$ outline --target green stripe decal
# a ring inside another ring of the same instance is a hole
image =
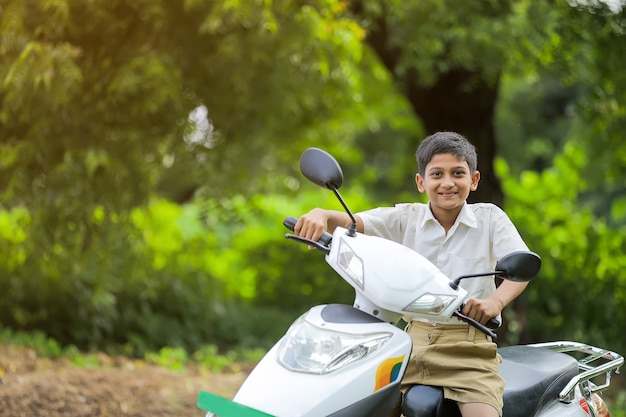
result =
[[[220,417],[274,417],[274,416],[234,402],[226,398],[203,391],[200,391],[197,404],[200,409],[211,412]]]

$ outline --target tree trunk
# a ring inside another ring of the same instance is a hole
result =
[[[440,76],[432,86],[426,87],[418,85],[416,77],[410,77],[402,85],[403,91],[423,125],[428,134],[434,133],[438,131],[455,131],[465,136],[476,146],[478,154],[478,169],[481,174],[481,178],[478,189],[470,195],[470,202],[491,202],[501,206],[503,197],[499,181],[494,172],[493,163],[497,151],[494,128],[494,114],[499,85],[496,81],[493,85],[479,79],[480,75],[461,68],[456,68]],[[472,83],[471,89],[465,86]]]
[[[437,80],[431,85],[425,86],[420,83],[420,77],[415,70],[409,70],[399,77],[396,67],[403,52],[400,47],[392,47],[389,41],[390,33],[393,29],[388,27],[383,15],[369,21],[373,24],[369,27],[367,42],[393,76],[402,94],[406,96],[416,115],[421,121],[427,133],[431,134],[440,131],[454,131],[465,136],[476,146],[478,154],[478,169],[482,175],[477,191],[470,194],[469,202],[491,202],[501,207],[503,203],[503,194],[499,179],[495,175],[493,164],[497,151],[494,125],[495,111],[500,85],[499,77],[491,79],[478,71],[455,66],[445,73],[438,74]],[[517,300],[510,304],[524,325],[526,320],[526,308],[522,300]],[[351,5],[354,13],[363,15],[362,2],[355,1]],[[507,320],[503,322],[503,326],[499,331],[505,341],[509,333]],[[530,337],[526,331],[521,336],[522,341],[527,341]]]
[[[483,74],[460,67],[456,67],[445,73],[440,74],[435,83],[426,87],[420,84],[420,78],[416,71],[409,71],[401,78],[395,68],[403,52],[400,47],[392,47],[389,41],[392,29],[388,27],[385,17],[381,15],[370,26],[366,40],[376,53],[381,61],[393,76],[401,91],[408,99],[428,134],[445,130],[454,131],[465,136],[476,146],[478,153],[478,169],[482,175],[477,191],[470,194],[469,202],[490,202],[502,206],[503,196],[499,181],[495,175],[493,168],[493,161],[496,154],[496,144],[494,128],[494,118],[499,89],[499,78],[489,82]],[[363,15],[363,5],[358,0],[351,4],[353,12],[357,15]]]

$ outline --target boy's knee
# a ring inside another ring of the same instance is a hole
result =
[[[499,412],[492,405],[484,403],[458,403],[459,408],[463,417],[500,417]]]

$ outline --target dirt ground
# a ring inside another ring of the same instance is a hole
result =
[[[181,371],[168,370],[140,361],[103,356],[98,357],[99,366],[79,367],[64,360],[54,360],[38,357],[34,350],[22,347],[0,345],[0,417],[137,417],[204,416],[204,412],[197,407],[197,397],[200,389],[231,398],[244,380],[252,364],[243,367],[241,371],[218,374],[205,374],[194,368]]]

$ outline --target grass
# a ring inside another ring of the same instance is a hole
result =
[[[236,372],[241,370],[241,363],[248,362],[256,362],[260,360],[265,353],[265,350],[259,349],[248,349],[237,351],[229,351],[225,353],[220,353],[215,345],[208,345],[190,354],[182,348],[163,347],[159,352],[146,354],[145,359],[149,362],[168,369],[175,370],[184,370],[187,365],[192,364],[204,371],[215,373],[220,373],[225,371]]]
[[[207,345],[192,353],[188,353],[185,349],[176,347],[165,347],[156,352],[149,352],[145,354],[143,359],[147,362],[169,370],[180,371],[184,370],[188,367],[195,367],[204,372],[219,373],[226,371],[235,372],[241,370],[241,364],[259,361],[266,352],[262,349],[245,349],[222,352],[214,345]],[[8,329],[0,329],[0,343],[26,347],[34,350],[38,356],[53,359],[65,359],[79,367],[98,367],[102,365],[102,353],[82,352],[74,346],[63,347],[53,339],[47,337],[41,332],[15,332]]]

